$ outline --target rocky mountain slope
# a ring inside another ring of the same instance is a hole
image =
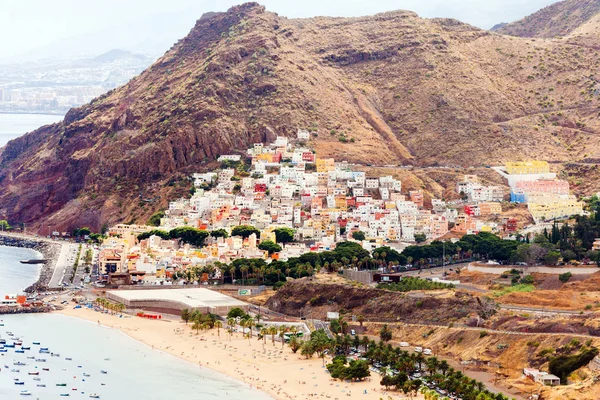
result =
[[[544,38],[550,38],[566,36],[570,34],[597,15],[600,11],[600,1],[596,0],[565,0],[550,5],[529,16],[515,22],[508,24],[500,24],[491,29],[497,32],[514,36]]]
[[[61,123],[43,127],[9,143],[0,152],[0,216],[41,231],[87,225],[96,229],[115,222],[143,222],[157,209],[166,206],[168,200],[189,192],[188,173],[208,168],[219,154],[242,152],[255,142],[270,141],[278,135],[294,136],[298,127],[312,130],[311,144],[320,155],[377,165],[400,164],[453,166],[459,174],[462,167],[478,167],[515,159],[540,158],[555,162],[558,166],[600,156],[598,106],[600,91],[594,76],[600,57],[590,45],[560,40],[514,38],[484,31],[451,19],[422,19],[412,12],[398,11],[357,18],[285,19],[252,2],[223,12],[204,15],[190,32],[144,73],[87,105],[70,111]],[[591,43],[596,36],[590,31],[587,43]]]

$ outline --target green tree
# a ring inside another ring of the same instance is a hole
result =
[[[4,231],[6,230],[10,230],[11,228],[11,227],[8,222],[9,221],[4,220],[0,220],[0,230]]]
[[[275,233],[277,243],[285,243],[292,242],[294,239],[295,230],[289,228],[281,227],[283,228],[278,228],[272,231]]]
[[[269,255],[280,252],[282,249],[282,247],[273,241],[268,240],[261,242],[258,246],[258,248],[262,250],[268,251]]]
[[[209,236],[209,232],[191,227],[186,226],[175,228],[168,232],[171,239],[178,239],[185,243],[190,244],[196,246],[202,246],[205,239]]]
[[[217,238],[220,237],[226,238],[229,236],[228,232],[224,229],[219,229],[211,231],[210,235],[213,237]]]
[[[186,308],[182,310],[181,311],[181,319],[187,324],[189,321],[191,317],[190,311]]]
[[[156,227],[160,226],[161,218],[164,218],[165,214],[165,212],[161,210],[155,213],[148,219],[147,224],[147,225],[152,226],[156,226]]]
[[[241,225],[233,228],[231,234],[233,236],[240,236],[244,238],[247,238],[254,233],[259,239],[260,235],[260,231],[254,227],[249,225]]]
[[[237,307],[230,309],[227,314],[227,318],[242,318],[246,316],[247,314],[241,308]]]
[[[365,232],[359,231],[356,231],[352,232],[352,238],[355,240],[360,241],[364,241],[366,237],[364,233]]]
[[[381,341],[385,343],[390,341],[391,339],[392,341],[392,332],[390,328],[385,323],[380,331],[380,337]]]
[[[415,243],[422,243],[426,241],[427,239],[425,234],[423,233],[418,233],[414,234]]]

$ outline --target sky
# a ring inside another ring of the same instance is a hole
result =
[[[200,16],[207,11],[223,11],[243,1],[219,0],[0,0],[0,62],[19,62],[45,58],[70,58],[84,56],[94,56],[115,48],[120,48],[152,55],[161,55],[175,42],[186,35]],[[487,30],[499,22],[513,22],[557,0],[261,0],[268,10],[290,18],[320,16],[359,16],[400,9],[414,11],[424,18],[441,17],[454,18]]]

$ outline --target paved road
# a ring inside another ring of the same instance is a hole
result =
[[[71,275],[78,248],[78,244],[66,243],[60,243],[62,246],[56,265],[54,272],[49,284],[49,288],[57,288],[62,287],[62,282],[70,282]]]

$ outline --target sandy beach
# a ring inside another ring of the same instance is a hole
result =
[[[131,337],[157,350],[163,351],[190,362],[217,371],[244,382],[259,390],[264,391],[274,398],[283,400],[316,398],[341,399],[350,397],[368,400],[409,399],[407,395],[395,392],[387,392],[379,383],[380,379],[379,375],[372,373],[371,379],[363,382],[345,382],[331,379],[321,360],[315,356],[307,360],[299,354],[294,354],[289,348],[276,341],[273,346],[269,335],[266,342],[260,341],[255,337],[250,341],[241,337],[241,333],[235,333],[231,336],[222,328],[218,337],[217,328],[198,334],[182,322],[165,320],[149,320],[136,317],[112,315],[101,313],[86,308],[78,309],[68,308],[58,312],[64,315],[80,318],[119,330]],[[412,396],[416,399],[423,397],[419,396]]]

